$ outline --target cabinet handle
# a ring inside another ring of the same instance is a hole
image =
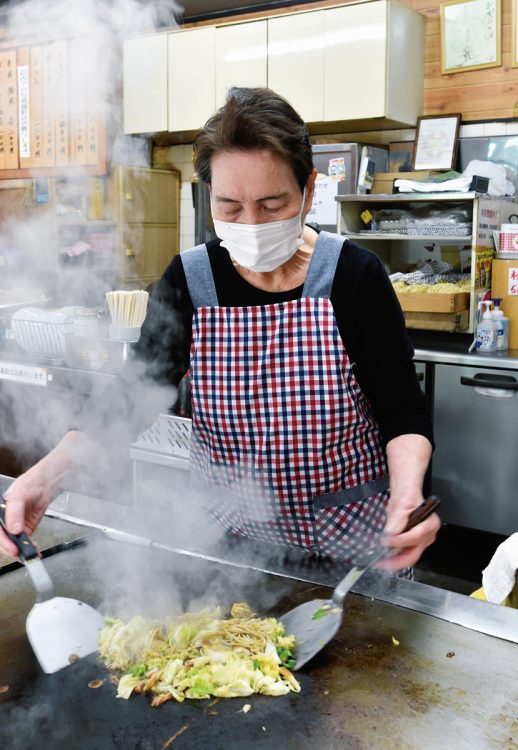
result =
[[[130,193],[125,193],[124,198],[125,196],[125,200],[130,201],[134,200],[133,199],[133,195]]]
[[[493,388],[503,390],[514,391],[518,391],[518,382],[514,377],[494,374],[477,373],[474,377],[470,377],[460,376],[460,383],[464,385],[475,387]]]
[[[135,257],[135,250],[132,248],[128,248],[130,247],[126,248],[125,253],[126,257],[130,258]]]

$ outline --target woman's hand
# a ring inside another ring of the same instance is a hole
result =
[[[69,471],[93,460],[98,447],[85,435],[76,431],[68,432],[57,446],[36,464],[14,481],[3,495],[6,501],[6,526],[10,533],[18,534],[23,531],[30,536],[34,532],[49,504],[62,489],[63,482]],[[18,550],[14,544],[0,528],[0,553],[13,557],[18,557]]]
[[[19,534],[23,532],[31,536],[39,523],[48,505],[52,499],[51,489],[38,463],[15,480],[4,494],[6,502],[6,524],[9,531],[13,534]],[[18,551],[16,545],[0,529],[0,552],[11,557],[18,557]]]
[[[399,570],[414,565],[420,558],[426,548],[433,543],[440,528],[440,517],[435,513],[408,531],[403,532],[411,512],[421,505],[424,500],[421,491],[416,491],[407,495],[391,495],[387,512],[387,521],[382,542],[386,546],[391,557],[380,563],[380,567],[392,570]]]
[[[440,526],[440,518],[434,514],[407,532],[403,532],[411,512],[421,505],[424,500],[422,492],[423,481],[430,459],[432,446],[426,438],[417,434],[403,434],[391,440],[387,445],[387,455],[390,478],[390,498],[387,509],[387,520],[382,541],[389,549],[391,556],[379,565],[385,569],[398,570],[414,565],[419,559],[424,551],[435,539]]]

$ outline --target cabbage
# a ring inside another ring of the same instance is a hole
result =
[[[117,696],[128,699],[135,690],[162,697],[158,702],[164,700],[205,699],[211,697],[244,697],[257,693],[273,696],[300,691],[300,686],[287,667],[294,664],[293,651],[295,644],[295,636],[285,634],[284,626],[273,618],[258,619],[246,604],[234,605],[231,618],[222,619],[220,610],[204,611],[196,615],[188,614],[160,623],[138,615],[127,622],[117,619],[108,619],[100,635],[100,651],[107,668],[121,672]]]

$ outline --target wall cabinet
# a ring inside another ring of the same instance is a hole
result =
[[[491,261],[494,254],[492,232],[508,221],[511,214],[516,213],[516,202],[510,198],[494,198],[472,192],[465,193],[344,195],[337,197],[338,205],[337,232],[375,252],[383,261],[390,273],[406,273],[426,261],[444,261],[459,267],[459,271],[470,274],[470,295],[468,306],[440,312],[405,312],[407,327],[430,330],[473,331],[475,312],[479,295],[484,293],[490,286]],[[372,220],[366,225],[361,215]],[[422,301],[425,295],[419,295]]]
[[[215,108],[219,108],[224,104],[228,90],[233,86],[242,86],[251,87],[267,85],[267,20],[224,26],[215,29]]]
[[[230,86],[268,86],[286,97],[300,113],[313,132],[336,132],[335,128],[346,123],[361,127],[368,123],[381,127],[414,126],[422,107],[424,68],[425,16],[395,0],[371,0],[317,11],[302,11],[256,21],[180,30],[168,33],[167,125],[164,129],[163,104],[151,106],[145,116],[139,116],[136,109],[144,107],[150,96],[144,82],[163,54],[163,43],[151,51],[152,58],[147,71],[141,64],[141,50],[135,40],[125,42],[125,133],[143,132],[140,117],[147,128],[146,132],[167,130],[173,133],[191,132],[198,129],[224,100]],[[163,73],[159,73],[157,87],[164,91]],[[142,83],[137,85],[126,76],[136,75]],[[145,41],[146,50],[152,43]]]
[[[133,134],[167,130],[168,126],[168,38],[166,33],[126,40],[124,44],[123,65],[124,94],[123,98],[124,108],[124,129],[126,133]]]
[[[324,119],[324,91],[323,87],[324,75],[324,10],[278,17],[268,21],[268,85],[275,91],[288,99],[306,122],[316,122]]]

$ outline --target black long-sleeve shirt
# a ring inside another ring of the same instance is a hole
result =
[[[384,268],[376,255],[345,240],[339,259],[332,288],[331,299],[340,334],[360,386],[372,404],[374,415],[380,427],[384,444],[401,434],[421,434],[433,442],[432,426],[427,404],[416,377],[413,361],[413,348],[406,332],[403,314]],[[175,256],[153,291],[139,341],[135,348],[136,354],[145,364],[148,374],[158,381],[177,385],[188,369],[192,330],[192,317],[194,310],[188,289],[181,256]],[[252,286],[236,270],[226,249],[222,247],[218,239],[207,244],[219,305],[226,306],[264,305],[301,298],[302,286],[284,292],[268,292]]]

